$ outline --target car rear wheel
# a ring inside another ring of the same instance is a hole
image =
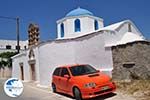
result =
[[[78,100],[82,100],[82,98],[80,90],[78,88],[74,88],[74,91],[73,91],[75,99]]]
[[[52,90],[55,94],[57,91],[56,90],[56,86],[53,82],[52,85]]]

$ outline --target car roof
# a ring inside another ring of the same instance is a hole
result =
[[[59,66],[59,68],[65,67],[66,68],[77,66],[84,65],[88,65],[86,64],[69,64],[67,65]]]

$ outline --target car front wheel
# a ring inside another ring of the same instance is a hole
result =
[[[75,99],[78,100],[82,100],[82,98],[80,90],[78,88],[74,88],[74,91],[73,91]]]

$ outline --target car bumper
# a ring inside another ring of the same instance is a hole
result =
[[[111,82],[107,84],[102,86],[98,86],[94,88],[87,88],[81,89],[82,98],[85,99],[92,98],[102,95],[114,92],[116,89],[116,85],[112,82]]]

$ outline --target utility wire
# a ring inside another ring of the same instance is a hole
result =
[[[0,18],[9,19],[11,19],[16,20],[17,18],[12,17],[0,16]]]

